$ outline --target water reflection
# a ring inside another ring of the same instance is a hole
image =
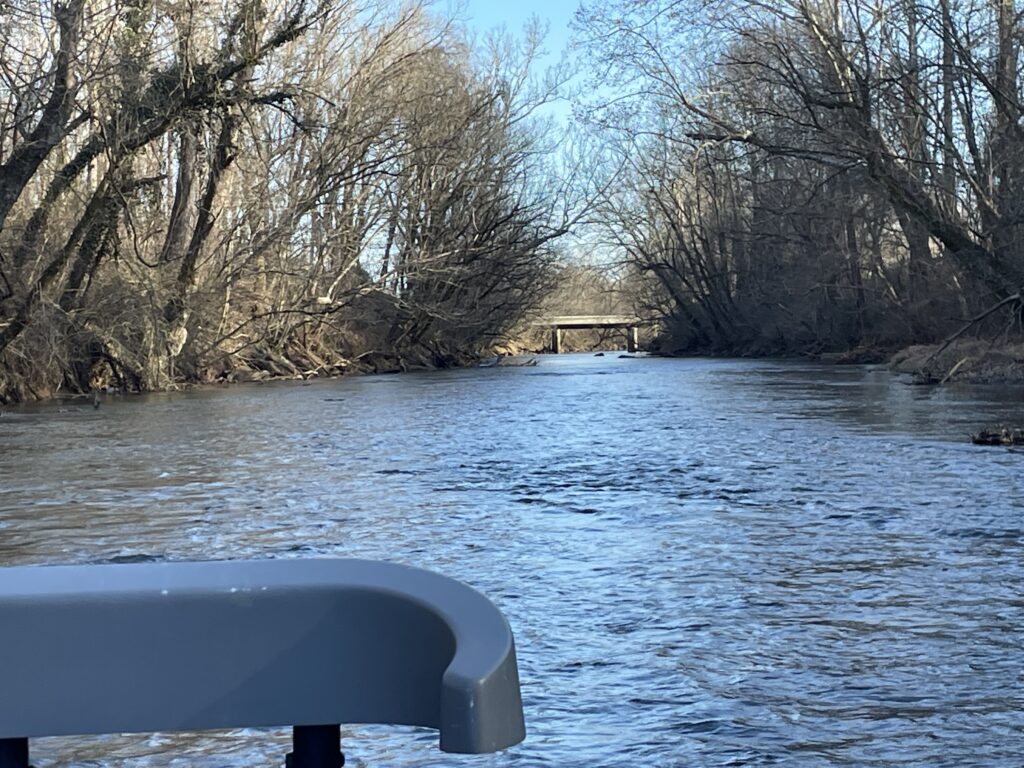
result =
[[[494,598],[516,629],[529,731],[527,742],[503,755],[470,758],[441,755],[432,732],[354,727],[346,739],[351,766],[1012,765],[1024,763],[1023,621],[1024,492],[1019,453],[969,446],[963,436],[987,423],[1024,423],[1022,391],[992,388],[930,389],[906,386],[883,369],[740,361],[617,359],[562,355],[538,366],[252,387],[105,401],[101,407],[39,406],[5,413],[0,420],[0,560],[4,564],[200,558],[352,556],[382,558],[437,569],[471,583]],[[285,732],[42,740],[36,747],[36,766],[239,766],[280,764]]]

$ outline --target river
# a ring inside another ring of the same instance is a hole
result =
[[[475,757],[444,755],[431,731],[377,727],[345,728],[344,743],[350,767],[498,766],[1021,766],[1024,754],[1024,453],[973,447],[966,435],[981,426],[1024,422],[1024,390],[992,387],[914,388],[882,368],[821,366],[799,362],[637,359],[569,355],[543,358],[536,368],[499,368],[237,387],[104,400],[102,405],[51,404],[9,409],[0,418],[0,565],[262,557],[364,557],[419,565],[462,579],[487,594],[505,612],[516,634],[529,738],[504,754]],[[227,768],[282,765],[288,731],[38,740],[32,744],[36,767],[192,766]]]

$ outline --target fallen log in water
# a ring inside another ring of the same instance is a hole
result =
[[[975,445],[996,446],[1011,446],[1024,445],[1024,429],[1014,429],[1002,427],[993,430],[983,429],[979,433],[971,435],[971,440]]]

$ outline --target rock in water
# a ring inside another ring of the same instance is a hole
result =
[[[979,433],[971,435],[971,440],[975,445],[994,446],[1011,446],[1024,445],[1024,429],[1003,427],[995,429],[983,429]]]

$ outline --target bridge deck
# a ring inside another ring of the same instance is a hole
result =
[[[558,316],[545,318],[537,322],[536,325],[552,328],[571,329],[610,328],[628,328],[641,325],[642,321],[637,316],[617,315],[595,315],[593,316]]]

